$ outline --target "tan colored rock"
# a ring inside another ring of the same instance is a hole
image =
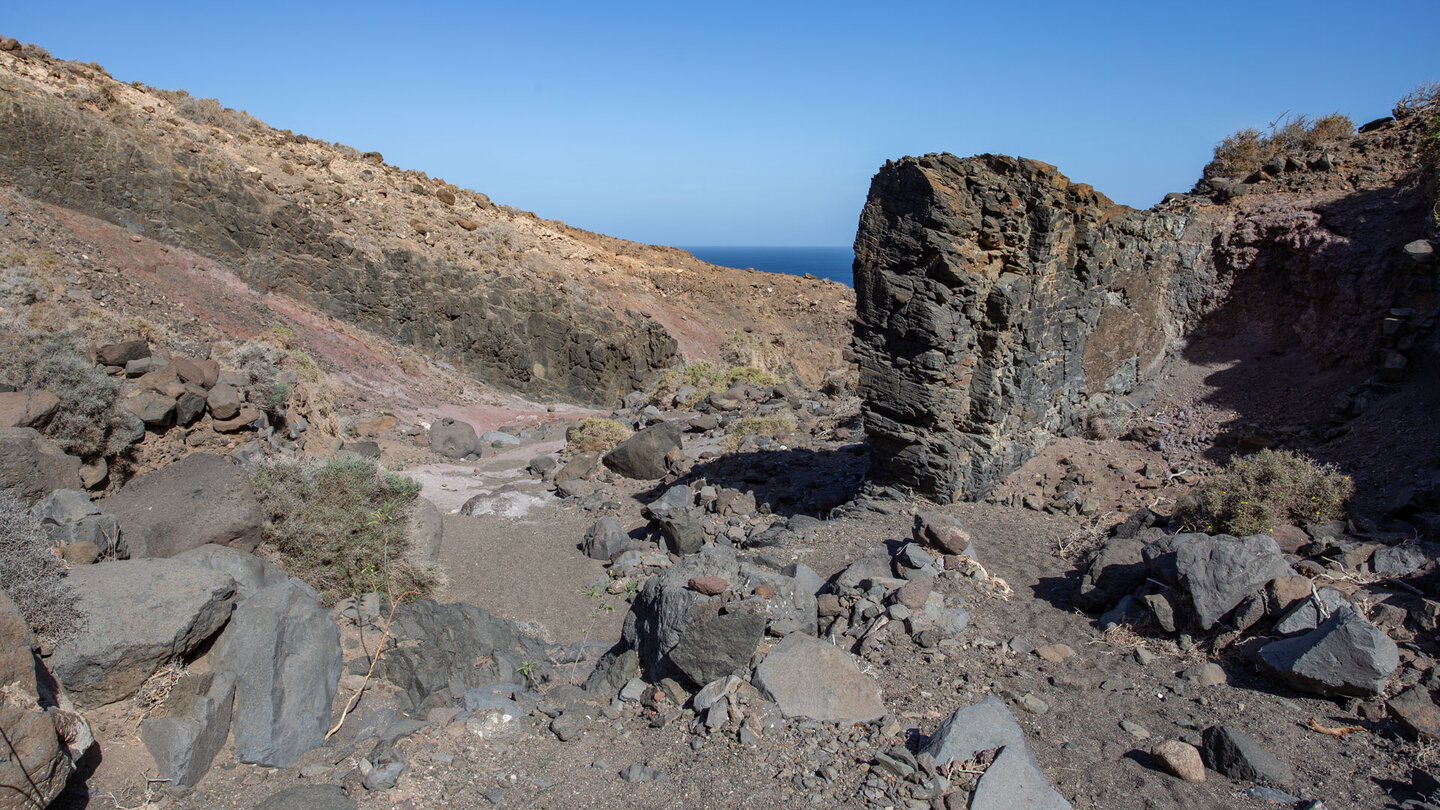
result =
[[[260,413],[249,404],[242,405],[234,418],[226,420],[218,419],[213,420],[212,425],[213,429],[220,433],[235,433],[251,425],[259,418]]]
[[[1198,783],[1205,781],[1205,768],[1199,750],[1189,744],[1176,740],[1167,740],[1155,746],[1151,752],[1153,758],[1168,772],[1188,782]]]
[[[728,581],[722,577],[713,577],[708,576],[691,578],[687,584],[690,589],[702,594],[714,596],[723,593],[729,586]]]
[[[1035,653],[1044,660],[1056,663],[1062,662],[1075,655],[1075,651],[1067,645],[1062,643],[1049,644],[1036,648]]]
[[[396,428],[397,422],[394,416],[386,414],[372,418],[357,420],[353,426],[358,435],[365,437],[373,437]]]

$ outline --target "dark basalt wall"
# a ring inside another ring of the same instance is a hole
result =
[[[1230,183],[1224,194],[1174,195],[1147,212],[1124,207],[1038,161],[990,155],[967,158],[934,154],[887,163],[874,178],[855,242],[856,323],[854,337],[866,429],[872,445],[872,479],[944,502],[978,499],[1055,437],[1083,432],[1094,417],[1133,411],[1154,388],[1145,383],[1196,335],[1247,334],[1272,351],[1300,351],[1323,365],[1386,369],[1391,382],[1421,333],[1434,327],[1434,268],[1407,260],[1403,245],[1424,235],[1426,202],[1419,173],[1374,155],[1405,152],[1413,136],[1402,132],[1359,137],[1311,168]]]

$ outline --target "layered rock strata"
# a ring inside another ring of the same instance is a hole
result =
[[[994,155],[966,158],[938,153],[885,164],[873,180],[855,243],[856,322],[854,339],[866,427],[872,446],[872,478],[943,502],[978,499],[1056,436],[1074,434],[1143,404],[1154,389],[1145,383],[1190,339],[1201,333],[1247,334],[1271,351],[1301,351],[1323,366],[1378,370],[1376,380],[1395,382],[1407,366],[1406,352],[1425,343],[1416,336],[1434,330],[1435,267],[1414,259],[1408,245],[1426,235],[1424,180],[1414,167],[1414,127],[1399,127],[1355,138],[1311,159],[1178,195],[1147,211],[1125,207],[1039,161]]]

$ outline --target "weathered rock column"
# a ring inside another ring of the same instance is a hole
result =
[[[885,164],[873,180],[855,243],[856,348],[866,427],[873,448],[872,477],[880,483],[898,485],[941,502],[979,499],[1054,436],[1076,430],[1087,412],[1131,392],[1162,359],[1186,322],[1218,294],[1206,242],[1215,231],[1192,211],[1140,212],[1114,203],[1085,184],[1073,183],[1046,163],[994,155],[960,158],[935,154]]]

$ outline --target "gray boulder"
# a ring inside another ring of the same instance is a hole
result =
[[[699,518],[691,512],[682,512],[663,518],[658,521],[661,534],[669,551],[679,556],[687,556],[699,552],[704,545],[707,537]]]
[[[59,447],[32,428],[20,427],[0,428],[0,487],[14,490],[18,498],[32,502],[57,489],[83,490],[80,474],[81,459],[67,455]]]
[[[523,440],[513,435],[500,431],[488,431],[478,437],[479,442],[498,448],[505,447],[513,447],[521,444]]]
[[[1206,765],[1216,771],[1237,780],[1266,783],[1282,787],[1294,784],[1294,774],[1291,768],[1277,758],[1258,741],[1235,728],[1223,725],[1217,725],[1206,729],[1203,735],[1201,753]]]
[[[606,467],[623,476],[638,480],[654,480],[662,478],[669,473],[666,457],[671,450],[682,449],[682,434],[679,426],[669,422],[660,422],[635,433],[603,456],[602,462]]]
[[[104,513],[115,516],[119,522],[123,547],[130,557],[168,557],[210,542],[252,552],[260,541],[263,513],[245,470],[226,457],[207,453],[194,453],[175,463],[132,479],[118,492],[98,503]]]
[[[212,417],[217,420],[230,420],[236,418],[240,412],[242,401],[239,390],[231,385],[221,383],[215,386],[208,392],[206,401],[207,407]]]
[[[213,653],[214,669],[235,673],[235,699],[233,729],[236,756],[243,762],[275,767],[291,767],[304,753],[320,746],[327,731],[342,665],[339,630],[319,602],[315,590],[293,579],[262,589],[237,608],[229,627],[216,643]]]
[[[131,361],[150,357],[151,353],[147,340],[137,339],[118,343],[107,344],[99,347],[96,351],[96,357],[98,364],[110,366],[124,366]]]
[[[1078,608],[1087,611],[1101,611],[1113,605],[1124,596],[1132,593],[1145,581],[1147,570],[1142,553],[1145,544],[1137,538],[1116,538],[1105,542],[1086,569],[1080,581],[1076,601]]]
[[[40,518],[42,527],[54,546],[62,547],[84,542],[93,543],[99,555],[104,558],[117,552],[120,533],[118,522],[113,516],[103,515],[85,492],[61,488],[50,494],[36,505],[35,514]]]
[[[440,455],[456,459],[462,458],[477,452],[479,448],[479,441],[474,429],[470,424],[450,418],[444,418],[433,424],[429,432],[430,446],[432,451]]]
[[[796,633],[786,637],[770,651],[755,670],[754,684],[764,697],[777,705],[785,716],[809,718],[820,721],[847,724],[868,722],[885,715],[879,684],[860,672],[852,655],[829,643],[801,633]]]
[[[1304,635],[1274,641],[1259,649],[1258,656],[1261,664],[1293,688],[1328,696],[1372,697],[1383,692],[1390,675],[1399,664],[1398,649],[1393,641],[1352,607],[1342,606],[1315,629]]]
[[[593,559],[609,562],[616,555],[624,551],[631,539],[618,522],[608,517],[595,521],[585,533],[582,546],[586,555]]]
[[[217,673],[189,674],[174,685],[166,701],[163,716],[146,718],[141,727],[141,740],[156,762],[159,778],[170,780],[170,786],[193,787],[207,771],[228,737],[235,689],[234,673],[222,671]]]
[[[238,549],[212,544],[204,545],[182,552],[169,559],[176,562],[227,574],[236,581],[236,601],[244,601],[262,589],[285,581],[289,578],[287,572],[276,564],[263,560],[255,555]]]
[[[958,519],[951,515],[937,510],[919,512],[915,517],[912,533],[915,542],[950,555],[965,555],[970,553],[972,538],[969,532]]]
[[[648,680],[656,682],[665,677],[677,677],[699,686],[746,667],[762,635],[767,629],[776,636],[799,631],[815,633],[815,595],[794,578],[739,560],[732,547],[710,545],[646,581],[627,616],[621,641],[638,652]],[[721,616],[722,597],[704,594],[688,586],[691,580],[711,577],[726,581],[731,594],[752,594],[742,600],[725,602],[726,614]],[[769,600],[755,595],[755,589],[766,584],[772,592]]]
[[[1274,633],[1284,636],[1294,635],[1315,629],[1327,618],[1336,611],[1350,604],[1340,592],[1330,588],[1318,588],[1313,595],[1301,600],[1284,613],[1272,628]]]
[[[463,603],[441,604],[425,599],[397,608],[390,633],[397,646],[381,657],[375,673],[400,688],[395,697],[401,710],[413,716],[423,716],[429,709],[453,704],[469,690],[496,682],[525,680],[520,668],[531,662],[527,670],[531,680],[542,681],[549,677],[554,649],[545,642],[522,631],[513,621],[493,616],[479,607]]]
[[[1242,601],[1274,578],[1293,576],[1293,572],[1273,538],[1264,535],[1236,538],[1225,535],[1212,536],[1192,535],[1187,542],[1177,543],[1175,560],[1177,581],[1189,597],[1201,629],[1210,629]]]
[[[167,560],[146,559],[105,562],[74,568],[68,578],[80,598],[79,607],[85,618],[85,626],[75,638],[58,647],[51,661],[54,672],[82,708],[102,705],[128,698],[163,664],[189,654],[221,629],[230,617],[231,602],[236,590],[235,580],[227,574]]]
[[[1042,808],[1046,810],[1068,810],[1070,804],[1050,787],[1028,747],[1024,733],[1010,712],[998,698],[991,696],[973,705],[958,709],[941,724],[922,752],[933,757],[937,767],[971,760],[981,752],[999,749],[999,753],[977,785],[970,807],[991,810],[1002,808]]]

